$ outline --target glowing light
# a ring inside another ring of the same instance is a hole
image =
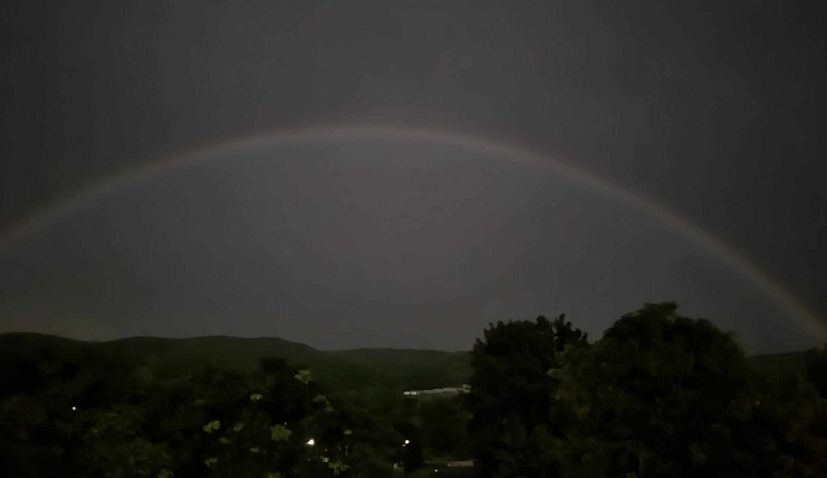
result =
[[[77,409],[77,407],[76,406],[72,406],[71,409],[72,411],[76,411]]]
[[[310,438],[306,443],[307,446],[315,446],[315,442],[314,438]]]

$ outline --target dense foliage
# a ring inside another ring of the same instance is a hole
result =
[[[471,379],[471,392],[466,399],[473,414],[469,429],[477,462],[485,476],[528,476],[540,478],[551,475],[554,470],[543,459],[546,436],[552,428],[553,393],[559,381],[547,372],[562,365],[561,358],[568,349],[584,346],[587,336],[574,328],[562,316],[552,321],[540,316],[536,321],[500,322],[484,331],[484,339],[476,341],[472,354],[472,365],[475,371]]]
[[[709,322],[678,316],[676,304],[651,304],[618,320],[597,343],[590,344],[562,318],[552,323],[540,317],[536,322],[499,323],[486,330],[485,337],[473,350],[474,390],[468,403],[474,415],[472,426],[478,467],[483,477],[691,477],[700,476],[748,477],[827,476],[827,419],[824,396],[819,397],[814,386],[791,375],[783,378],[781,383],[772,383],[751,372],[741,350],[730,335],[721,332]],[[823,380],[823,354],[810,354],[810,378]]]
[[[224,338],[200,341],[190,350],[175,342],[151,339],[97,346],[74,343],[70,348],[57,337],[31,342],[6,340],[0,350],[0,477],[54,477],[127,478],[136,477],[385,478],[406,473],[425,477],[441,464],[474,457],[476,473],[483,478],[606,477],[827,477],[827,348],[783,356],[783,365],[770,374],[756,372],[755,363],[767,364],[771,357],[749,362],[731,335],[721,332],[710,321],[679,316],[675,303],[651,304],[616,321],[599,340],[593,342],[564,318],[492,323],[467,357],[473,370],[469,395],[404,397],[398,382],[375,380],[357,389],[340,385],[401,372],[405,382],[426,386],[455,385],[435,378],[460,379],[455,372],[469,366],[457,360],[458,355],[418,351],[369,350],[340,353],[337,358],[348,363],[333,369],[354,375],[320,383],[314,370],[277,358],[259,360],[257,367],[220,367],[191,358],[206,353],[208,345],[227,344]],[[295,357],[311,357],[319,367],[328,359],[305,347],[277,341],[252,343],[260,354],[272,342]],[[468,476],[468,470],[444,467],[431,476]]]
[[[401,447],[406,420],[395,417],[410,417],[398,393],[390,400],[360,409],[360,403],[330,398],[316,384],[310,371],[291,368],[281,359],[262,360],[258,373],[249,375],[209,368],[194,369],[184,374],[170,374],[117,361],[117,356],[85,354],[73,360],[57,360],[45,351],[34,356],[4,363],[0,401],[0,476],[26,477],[79,476],[123,478],[130,477],[342,477],[355,476],[383,478],[392,474],[394,462],[422,460]]]

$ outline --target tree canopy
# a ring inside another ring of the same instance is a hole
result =
[[[734,336],[718,329],[711,321],[681,316],[675,303],[659,303],[623,315],[594,342],[563,317],[490,323],[467,357],[471,363],[470,392],[464,396],[403,396],[402,390],[381,382],[370,388],[330,391],[317,381],[317,371],[276,358],[261,359],[255,371],[221,368],[208,364],[168,368],[110,348],[74,345],[68,353],[47,346],[0,351],[0,476],[121,478],[144,477],[384,478],[405,473],[424,476],[423,464],[472,458],[481,478],[678,477],[827,477],[827,347],[802,354],[800,371],[764,376],[749,365]],[[390,350],[360,352],[360,357],[383,358],[393,354]],[[418,354],[406,351],[405,368],[412,371]],[[428,361],[425,368],[456,363],[452,360]]]
[[[785,383],[770,383],[747,368],[744,354],[731,335],[718,330],[710,321],[679,316],[675,303],[650,304],[619,319],[593,344],[561,317],[551,323],[542,317],[534,321],[501,322],[489,327],[472,352],[473,391],[467,403],[473,416],[470,429],[478,468],[482,477],[692,477],[699,476],[744,477],[824,476],[827,453],[825,418],[825,401],[816,395],[813,385],[788,376]],[[809,374],[814,383],[823,375],[822,355],[811,352]]]

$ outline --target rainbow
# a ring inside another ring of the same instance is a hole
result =
[[[547,170],[596,192],[615,199],[636,210],[649,216],[713,255],[764,293],[821,340],[827,340],[827,328],[821,319],[782,285],[775,281],[742,254],[716,237],[667,208],[643,196],[529,148],[477,136],[419,128],[403,128],[391,126],[364,125],[360,126],[334,126],[312,127],[278,130],[215,143],[178,153],[137,168],[127,169],[115,175],[103,178],[80,192],[39,209],[11,227],[0,238],[0,255],[11,245],[43,229],[57,219],[69,215],[74,211],[106,194],[135,183],[204,161],[218,155],[249,147],[264,146],[287,142],[373,140],[426,143],[479,152],[501,160]]]

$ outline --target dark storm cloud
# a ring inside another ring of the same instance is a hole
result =
[[[825,17],[819,1],[654,2],[386,2],[214,2],[201,0],[168,2],[4,2],[0,9],[0,224],[7,225],[105,175],[154,160],[167,153],[218,140],[299,125],[334,123],[389,123],[474,132],[524,143],[662,202],[743,251],[822,315],[827,309],[824,239],[827,235],[825,118]],[[576,300],[587,301],[590,291],[572,291]],[[145,204],[141,200],[130,209],[140,216]]]

